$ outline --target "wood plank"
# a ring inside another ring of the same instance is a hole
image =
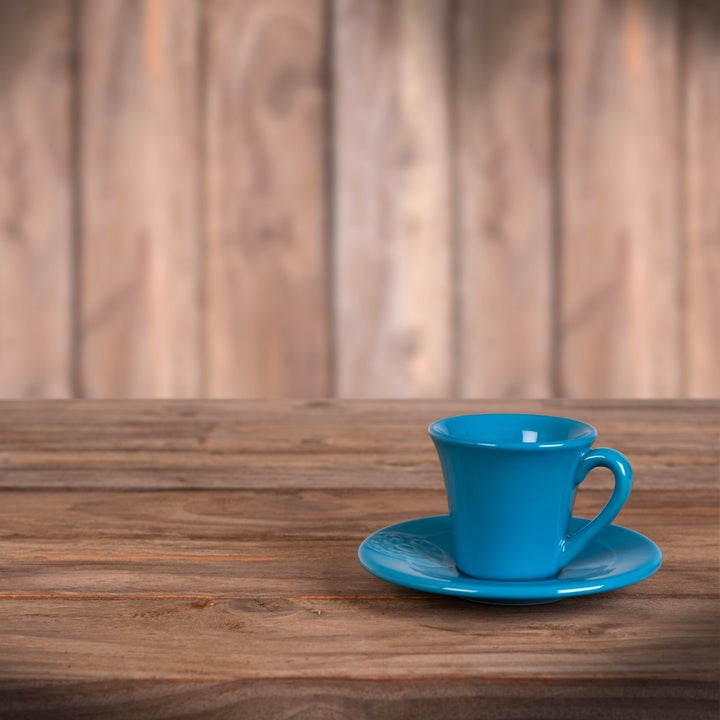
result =
[[[599,430],[599,445],[614,447],[627,454],[636,469],[636,488],[714,488],[718,487],[720,407],[716,401],[655,401],[637,402],[565,401],[486,402],[380,401],[265,402],[201,401],[152,402],[122,401],[50,403],[2,403],[0,415],[0,486],[75,488],[263,488],[270,482],[275,488],[364,487],[442,487],[437,457],[427,434],[427,425],[438,417],[475,412],[511,411],[556,414],[587,420]]]
[[[428,681],[444,678],[494,678],[542,675],[547,680],[592,676],[596,678],[703,680],[716,683],[718,622],[715,599],[645,601],[620,593],[563,600],[558,604],[530,607],[482,606],[456,598],[432,596],[391,603],[373,598],[335,598],[279,599],[262,604],[242,594],[227,600],[162,599],[140,601],[132,599],[27,600],[0,602],[0,678],[106,680],[121,677],[197,680],[292,678],[357,679],[423,677]]]
[[[207,393],[211,396],[271,397],[326,396],[330,389],[327,243],[326,236],[326,113],[327,93],[324,3],[320,0],[298,3],[293,0],[213,0],[204,4],[206,44],[203,135],[205,150],[206,325]]]
[[[607,397],[668,397],[681,393],[681,346],[679,297],[680,279],[678,188],[678,107],[677,4],[672,0],[623,0],[619,2],[591,1],[561,3],[561,169],[560,388],[563,395]]]
[[[550,716],[557,720],[595,720],[601,707],[604,720],[652,720],[664,716],[679,720],[714,720],[718,701],[717,685],[710,681],[694,681],[665,678],[661,681],[593,678],[567,679],[550,682],[544,675],[519,681],[515,678],[449,678],[440,683],[429,683],[427,679],[398,681],[381,679],[350,680],[320,679],[269,679],[178,682],[164,679],[121,681],[45,680],[41,681],[1,680],[0,690],[5,704],[5,717],[26,720],[44,720],[50,708],[54,718],[74,720],[79,717],[148,717],[151,707],[155,718],[171,718],[181,714],[191,717],[220,717],[232,720],[247,718],[288,718],[288,712],[298,717],[326,717],[353,720],[372,720],[379,717],[411,717],[420,720],[434,720],[439,717],[452,717],[458,720],[534,720]]]
[[[318,491],[97,492],[4,492],[0,511],[0,600],[64,599],[121,597],[143,599],[213,599],[243,596],[261,599],[324,597],[407,598],[408,592],[363,573],[355,557],[360,540],[381,527],[411,518],[447,513],[443,490],[405,490],[331,489]],[[662,547],[665,557],[662,573],[623,592],[625,596],[637,599],[681,598],[710,599],[716,597],[718,540],[718,493],[705,491],[635,491],[617,521],[650,537]],[[574,515],[591,518],[606,500],[609,492],[589,488],[581,489]],[[328,568],[332,568],[333,585],[328,585]]]
[[[491,0],[463,0],[457,15],[457,132],[456,157],[458,177],[460,318],[459,322],[460,348],[459,386],[463,397],[541,397],[552,395],[553,313],[553,214],[552,97],[553,8],[551,1],[523,0],[499,3]]]
[[[81,319],[80,328],[81,393],[89,397],[172,397],[197,395],[200,389],[200,324],[198,300],[198,162],[193,150],[197,143],[198,12],[196,0],[148,0],[87,0],[80,4],[81,81],[81,222],[82,260],[80,284]]]
[[[32,552],[32,543],[37,542],[38,557],[50,558],[55,550],[76,543],[78,554],[108,551],[118,560],[126,553],[120,546],[111,548],[114,541],[135,549],[130,554],[140,560],[149,552],[148,558],[169,553],[174,543],[181,555],[192,554],[191,547],[197,543],[198,551],[216,545],[231,553],[231,545],[262,542],[292,542],[301,539],[323,541],[357,541],[384,525],[419,516],[447,513],[444,490],[440,487],[436,489],[406,490],[331,489],[215,490],[188,493],[182,490],[134,491],[3,491],[0,507],[0,542],[8,541],[7,552]],[[43,550],[42,542],[50,543]]]
[[[19,398],[44,397],[69,397],[72,393],[72,337],[73,226],[72,87],[72,9],[70,0],[49,3],[39,0],[0,3],[0,199],[0,396]]]
[[[690,397],[720,397],[720,372],[717,367],[720,354],[720,202],[720,138],[717,131],[720,126],[720,4],[711,0],[691,0],[681,3],[682,21],[682,76],[683,100],[684,184],[685,293],[686,297],[684,324],[686,364],[686,381],[684,392]]]
[[[171,598],[181,600],[218,600],[242,596],[271,603],[279,598],[294,599],[322,598],[327,600],[359,597],[393,602],[406,601],[425,602],[428,596],[399,588],[363,572],[356,560],[356,552],[361,540],[277,540],[268,542],[226,541],[184,542],[180,540],[164,543],[155,538],[127,541],[120,539],[95,543],[90,541],[54,542],[50,552],[37,541],[0,542],[6,555],[1,563],[0,600],[17,602],[43,599],[59,601],[133,599],[141,602]],[[717,596],[717,536],[710,541],[706,527],[703,539],[691,547],[662,546],[671,556],[663,564],[664,577],[651,578],[629,589],[615,592],[636,602],[663,602],[666,598],[714,600]],[[328,568],[332,568],[332,583],[328,582]],[[686,525],[679,524],[674,530],[681,532]],[[662,541],[659,535],[653,535],[653,540]],[[701,552],[705,561],[696,559]]]
[[[49,542],[40,552],[41,557],[50,557],[54,548],[63,543],[78,543],[78,553],[97,544],[107,548],[113,540],[140,544],[155,535],[156,541],[144,551],[157,556],[158,548],[177,542],[181,546],[210,542],[223,544],[296,539],[338,541],[359,540],[380,527],[412,518],[447,513],[444,488],[367,488],[209,490],[192,493],[184,490],[134,491],[95,490],[91,491],[4,490],[0,507],[1,538],[12,544],[8,552],[18,548],[15,542]],[[635,488],[618,521],[678,547],[702,542],[700,536],[719,532],[713,524],[718,513],[717,503],[718,488],[702,490],[664,490]],[[592,480],[587,480],[577,498],[576,515],[587,517],[607,498],[607,489],[597,488]],[[679,532],[690,514],[695,524]]]
[[[448,32],[450,5],[434,0],[339,0],[334,3],[333,85],[335,206],[334,223],[336,394],[347,397],[445,397],[452,391],[450,160]]]

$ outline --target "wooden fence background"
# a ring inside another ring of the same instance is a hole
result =
[[[720,1],[699,0],[0,0],[0,397],[365,396],[716,396],[720,394]]]

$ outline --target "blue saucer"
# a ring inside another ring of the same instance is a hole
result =
[[[475,601],[493,604],[541,604],[575,596],[599,593],[622,588],[645,579],[658,570],[662,561],[662,553],[655,543],[639,533],[613,524],[603,529],[578,557],[552,579],[533,581],[496,581],[471,578],[460,573],[454,565],[449,516],[443,515],[405,521],[379,530],[363,541],[358,550],[359,561],[365,569],[382,579],[398,585],[418,590],[461,597]],[[573,517],[569,533],[576,532],[589,521]]]

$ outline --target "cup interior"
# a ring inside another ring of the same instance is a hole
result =
[[[514,414],[480,414],[449,417],[432,423],[429,428],[430,434],[435,440],[466,445],[524,450],[567,447],[590,444],[597,435],[596,430],[588,423],[552,415]]]

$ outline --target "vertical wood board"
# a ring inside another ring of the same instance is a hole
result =
[[[674,0],[625,0],[613,3],[591,0],[561,3],[561,247],[560,394],[584,397],[670,397],[680,393],[680,279],[678,170],[678,103],[677,8]]]
[[[684,167],[680,169],[683,174],[685,265],[685,394],[690,397],[720,397],[720,3],[710,0],[692,0],[682,3],[682,62]]]
[[[467,0],[459,4],[457,22],[457,144],[459,256],[456,281],[460,288],[460,353],[459,384],[463,397],[536,397],[550,394],[553,341],[553,208],[554,170],[552,152],[552,3],[527,0],[504,2]]]
[[[200,391],[200,314],[199,298],[197,116],[198,13],[196,0],[87,0],[80,5],[81,55],[81,283],[80,357],[82,393],[87,396],[155,397],[194,396]]]
[[[73,171],[71,118],[72,114],[72,10],[70,1],[29,0],[21,2],[0,2],[0,398],[65,397],[71,394],[72,358],[72,201]]]
[[[451,391],[452,361],[450,170],[448,35],[450,4],[435,0],[338,0],[334,6],[334,226],[336,390],[339,396],[372,397],[445,396]]]
[[[321,0],[299,3],[289,0],[214,0],[205,4],[206,49],[204,143],[206,152],[204,233],[206,244],[206,345],[209,395],[254,397],[326,395],[330,384],[327,250],[326,231],[326,57],[324,4]]]

